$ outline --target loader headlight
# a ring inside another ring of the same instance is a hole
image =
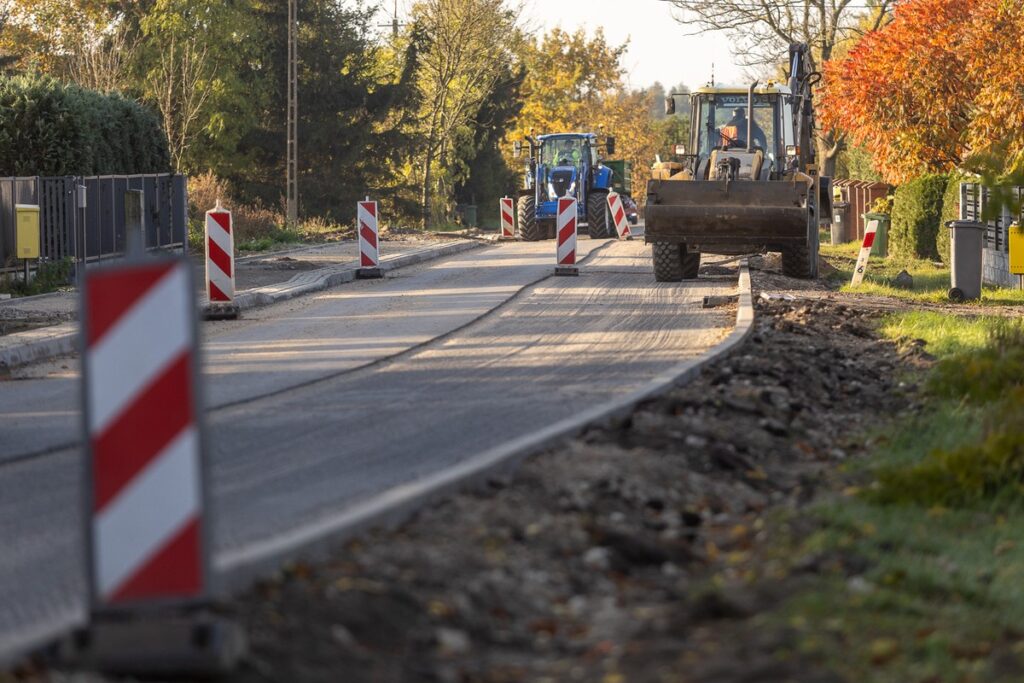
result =
[[[570,185],[567,192],[568,195],[573,195],[575,191],[576,185],[576,181],[573,181]]]
[[[799,148],[794,145],[787,145],[786,148],[786,155],[791,157],[799,155]]]
[[[548,185],[548,189],[549,197],[557,197],[557,195],[553,184],[549,181]]]

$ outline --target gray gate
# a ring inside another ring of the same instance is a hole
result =
[[[122,256],[126,247],[125,218],[125,193],[129,190],[142,190],[144,204],[143,223],[147,249],[184,249],[187,244],[187,178],[181,175],[162,174],[125,176],[0,178],[0,271],[10,271],[21,267],[15,257],[15,204],[35,204],[40,206],[41,236],[41,258],[49,260],[71,259],[93,261]],[[87,207],[83,210],[77,208],[76,189],[79,184],[86,186]]]

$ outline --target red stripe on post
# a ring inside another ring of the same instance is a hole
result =
[[[558,237],[559,243],[564,243],[572,237],[576,230],[575,218],[563,227]]]
[[[863,241],[862,248],[868,248],[872,247],[875,237],[875,231],[866,233]]]
[[[125,602],[140,599],[191,597],[202,591],[202,572],[200,528],[198,519],[192,518],[171,540],[155,553],[109,597],[109,603]]]
[[[574,265],[576,260],[575,250],[571,250],[559,263],[559,265]]]
[[[210,215],[214,220],[223,230],[229,234],[231,233],[231,228],[230,213],[217,213],[211,212]]]
[[[228,278],[232,277],[231,258],[212,238],[208,238],[209,254],[210,259]]]
[[[362,267],[374,267],[377,265],[371,257],[364,252],[360,252],[361,257],[360,264]]]
[[[230,301],[230,298],[211,281],[209,283],[209,299],[212,301]]]
[[[121,272],[109,274],[102,278],[93,278],[86,289],[86,306],[88,313],[87,345],[91,347],[97,343],[114,325],[131,308],[161,279],[177,265],[172,263],[156,268],[149,266],[124,268]]]
[[[97,512],[101,510],[187,427],[193,422],[193,406],[190,388],[191,376],[191,353],[186,350],[117,417],[106,431],[93,439],[94,496],[93,509]]]
[[[376,249],[377,247],[377,235],[369,226],[361,223],[360,231],[360,235],[371,248]]]
[[[376,202],[360,202],[360,206],[371,216],[376,218]]]

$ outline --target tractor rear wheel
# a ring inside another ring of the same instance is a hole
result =
[[[600,239],[614,237],[615,231],[609,219],[609,212],[607,204],[607,193],[594,191],[589,195],[587,205],[588,232],[591,239]]]
[[[521,239],[528,241],[538,241],[543,239],[536,217],[536,209],[535,198],[530,195],[524,195],[519,197],[517,207],[519,231]]]

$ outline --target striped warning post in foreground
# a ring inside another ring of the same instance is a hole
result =
[[[557,264],[555,270],[556,275],[579,275],[576,263],[577,227],[577,200],[564,197],[558,199],[556,226],[557,247],[556,256]]]
[[[878,220],[872,220],[867,223],[861,249],[858,258],[852,278],[851,285],[858,285],[862,283],[865,274],[878,226]]]
[[[622,201],[619,194],[612,192],[607,195],[607,199],[610,213],[619,239],[631,239],[631,234]]]
[[[182,258],[87,271],[82,300],[84,423],[90,458],[88,489],[90,591],[94,609],[179,601],[193,602],[206,595],[201,449],[196,386],[197,343],[191,265]]]
[[[218,203],[218,207],[206,213],[206,288],[208,301],[212,303],[229,303],[234,300],[235,290],[235,274],[233,230],[233,220],[230,211],[221,208]]]
[[[514,204],[511,198],[505,197],[500,199],[501,239],[514,239],[515,235],[514,222]]]
[[[379,254],[378,209],[377,202],[368,200],[358,202],[357,214],[358,218],[358,231],[360,254],[360,267],[366,269],[374,269],[379,267]]]

